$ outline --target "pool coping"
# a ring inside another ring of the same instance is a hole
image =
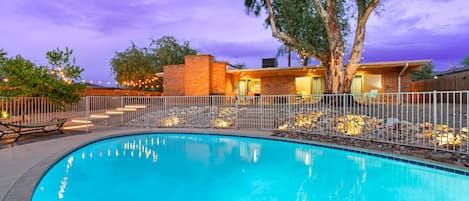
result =
[[[5,195],[2,201],[17,201],[32,200],[32,196],[37,185],[42,178],[52,166],[72,152],[90,144],[100,141],[118,137],[148,134],[170,134],[174,133],[191,134],[217,135],[222,136],[231,136],[270,140],[296,143],[315,146],[337,150],[346,151],[398,161],[436,169],[465,176],[469,176],[469,169],[462,168],[434,161],[407,156],[397,155],[379,151],[334,144],[330,143],[299,139],[295,139],[276,136],[272,136],[273,132],[269,131],[249,130],[219,129],[191,129],[191,132],[187,129],[150,129],[142,131],[141,129],[137,131],[116,132],[108,135],[94,138],[81,143],[75,146],[60,150],[57,152],[46,157],[25,172],[10,188]]]

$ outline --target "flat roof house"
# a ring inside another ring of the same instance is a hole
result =
[[[226,62],[215,62],[212,55],[193,55],[185,57],[185,64],[164,66],[164,72],[158,76],[164,76],[163,91],[163,96],[197,96],[220,95],[236,95],[240,96],[261,95],[278,95],[299,94],[303,95],[316,94],[322,94],[325,90],[325,69],[320,66],[294,67],[283,68],[279,67],[275,67],[251,69],[244,69],[228,70],[229,64]],[[372,90],[377,90],[380,92],[401,92],[411,91],[411,72],[418,70],[420,66],[431,62],[431,60],[413,60],[411,61],[375,62],[361,64],[352,83],[352,94],[359,94],[366,93]]]

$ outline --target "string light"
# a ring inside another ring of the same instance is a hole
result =
[[[128,81],[124,81],[123,80],[122,85],[126,86],[139,87],[143,87],[148,88],[148,84],[154,83],[155,81],[159,81],[159,76],[158,78],[157,73],[154,74],[156,75],[150,78],[147,78],[143,80],[139,79],[141,80],[136,81],[132,80]],[[159,88],[159,85],[157,85],[157,88]],[[118,82],[115,83],[118,84]]]

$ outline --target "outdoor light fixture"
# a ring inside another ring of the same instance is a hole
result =
[[[435,76],[434,75],[434,79],[437,79],[439,77]]]
[[[4,78],[3,81],[5,82],[9,82],[9,79],[8,78]]]

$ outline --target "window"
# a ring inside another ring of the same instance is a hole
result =
[[[247,79],[243,80],[239,80],[238,83],[237,88],[237,92],[238,96],[252,96],[256,94],[260,94],[260,79]]]
[[[382,75],[380,74],[365,74],[364,77],[364,90],[362,90],[366,93],[370,92],[372,90],[376,90],[380,91],[380,90],[382,87]]]
[[[250,85],[251,83],[250,87],[251,91],[249,91],[253,94],[259,94],[261,93],[260,86],[260,79],[252,79]]]
[[[311,93],[311,78],[309,77],[297,77],[295,80],[296,90],[296,94],[305,95],[310,95]]]

